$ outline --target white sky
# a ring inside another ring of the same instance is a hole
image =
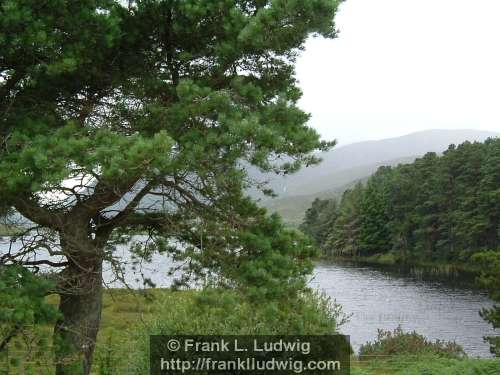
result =
[[[336,20],[340,33],[338,39],[311,38],[297,64],[297,76],[304,94],[299,106],[312,114],[310,125],[317,129],[324,139],[337,139],[340,144],[398,136],[425,129],[463,128],[500,131],[500,0],[347,0],[341,7]]]

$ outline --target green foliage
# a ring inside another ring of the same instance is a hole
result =
[[[172,303],[175,296],[159,301],[160,305],[157,314],[151,323],[150,329],[166,335],[185,334],[226,335],[234,334],[265,335],[292,334],[296,335],[317,334],[332,334],[336,332],[339,326],[346,318],[340,306],[326,297],[312,292],[308,292],[293,301],[282,303],[273,302],[260,305],[249,301],[233,292],[215,289],[202,291],[194,297],[177,304]]]
[[[0,197],[0,219],[2,219],[9,215],[12,211],[11,212],[11,207],[9,207],[5,201]]]
[[[454,342],[446,342],[438,340],[434,342],[430,341],[423,336],[415,332],[404,332],[400,326],[393,331],[378,330],[377,339],[373,342],[369,342],[361,346],[359,350],[359,354],[361,358],[366,357],[375,357],[380,356],[382,359],[384,356],[407,355],[417,356],[430,355],[434,355],[449,358],[461,358],[465,357],[465,353],[461,347]]]
[[[22,267],[14,265],[0,266],[0,370],[7,360],[10,368],[14,371],[18,370],[28,375],[35,374],[47,374],[51,372],[44,361],[48,356],[51,341],[50,332],[47,328],[47,324],[53,324],[59,317],[57,309],[46,301],[45,296],[54,285],[42,276],[35,275],[30,271]]]
[[[479,279],[479,283],[490,291],[491,298],[498,303],[500,300],[500,250],[491,250],[478,253],[473,256],[474,261],[480,264],[481,268],[481,275]],[[496,329],[500,329],[500,304],[497,304],[492,307],[483,309],[479,314]],[[500,336],[489,336],[484,339],[490,343],[490,352],[500,358]]]
[[[495,360],[475,359],[451,359],[433,355],[411,356],[399,355],[379,360],[363,361],[358,364],[354,363],[351,372],[354,375],[374,375],[383,374],[406,375],[496,375],[500,370],[500,362]]]
[[[97,369],[97,375],[117,375],[122,373],[123,361],[123,356],[121,359],[118,353],[117,346],[119,345],[112,332],[105,340],[103,340],[98,351],[96,352],[95,365]]]
[[[312,292],[307,292],[298,298],[287,302],[277,303],[256,304],[239,295],[233,291],[226,291],[215,289],[202,291],[193,296],[185,295],[181,298],[177,295],[171,295],[159,300],[156,312],[144,325],[140,325],[138,331],[136,349],[133,357],[135,374],[147,373],[149,357],[149,335],[314,335],[325,335],[337,333],[339,328],[347,319],[340,306],[326,297]]]
[[[95,355],[95,371],[97,375],[140,374],[139,369],[146,367],[150,334],[275,334],[326,334],[337,332],[339,327],[349,318],[344,314],[340,305],[325,296],[309,291],[296,300],[259,303],[250,300],[244,295],[233,290],[211,289],[196,291],[174,291],[163,289],[149,289],[140,294],[121,289],[105,291],[104,300],[103,324]]]
[[[224,268],[221,274],[237,282],[240,290],[244,291],[248,297],[262,302],[292,299],[306,287],[306,276],[312,272],[313,268],[312,260],[316,253],[314,248],[299,231],[285,228],[276,214],[269,217],[265,216],[245,230],[239,230],[237,234],[236,245],[243,248],[238,254],[238,260],[232,260],[230,265],[222,263]],[[238,267],[234,267],[235,261]]]
[[[305,125],[309,117],[295,105],[301,95],[294,78],[293,65],[297,52],[311,33],[329,37],[335,37],[333,18],[338,6],[337,0],[291,1],[219,1],[215,2],[185,1],[137,1],[123,7],[123,2],[110,0],[60,1],[40,7],[35,0],[7,1],[0,8],[0,47],[2,54],[0,89],[1,139],[6,142],[1,151],[0,176],[4,182],[0,195],[11,201],[16,195],[54,189],[77,171],[90,173],[99,170],[100,179],[114,185],[129,179],[149,178],[160,173],[170,176],[174,172],[208,173],[211,168],[234,168],[237,161],[245,160],[267,170],[294,171],[304,163],[318,161],[308,153],[316,148],[328,148],[332,143],[320,142],[317,133]],[[278,166],[272,165],[268,159],[272,154],[296,156],[296,161]]]
[[[324,247],[328,249],[330,254],[339,254],[347,256],[355,256],[360,255],[360,236],[361,224],[360,220],[361,202],[362,186],[359,182],[353,189],[345,192],[340,203],[338,217],[331,228],[327,236],[326,242]]]
[[[53,284],[42,277],[35,275],[27,269],[17,266],[1,266],[0,272],[0,350],[6,349],[9,342],[18,335],[22,335],[26,329],[30,329],[34,326],[39,326],[49,323],[53,323],[59,316],[56,309],[45,301],[45,295],[49,291]]]
[[[101,264],[105,260],[112,261],[118,275],[122,265],[113,245],[132,233],[149,233],[151,240],[132,249],[137,258],[150,260],[154,251],[188,262],[180,285],[186,285],[190,275],[219,286],[236,288],[252,301],[294,298],[305,285],[305,277],[312,269],[313,248],[299,232],[285,229],[277,217],[268,217],[242,194],[249,184],[264,188],[257,182],[249,180],[244,166],[251,165],[261,170],[285,174],[319,161],[311,151],[329,149],[335,143],[321,141],[317,132],[306,125],[309,118],[297,105],[300,96],[293,65],[308,36],[336,37],[334,18],[339,0],[230,0],[202,1],[198,0],[122,1],[115,0],[49,1],[0,1],[0,207],[12,207],[48,234],[28,249],[33,255],[48,248],[64,254],[68,264],[62,273],[63,322],[56,326],[56,335],[65,336],[65,348],[77,358],[84,354],[84,372],[90,372],[92,344],[98,331],[87,327],[99,324],[100,311],[80,311],[72,306],[99,308],[99,303],[80,303],[84,297],[98,302]],[[12,259],[25,259],[24,249],[12,255]],[[70,365],[59,365],[58,372],[71,372]],[[182,250],[172,248],[171,243],[181,244]]]
[[[492,375],[497,374],[500,370],[500,362],[492,360],[465,360],[441,359],[433,357],[425,357],[414,363],[409,365],[401,364],[401,368],[405,368],[395,372],[395,374],[406,375]]]
[[[321,215],[337,217],[333,223],[322,227],[322,232],[314,234],[314,238],[328,238],[321,246],[332,254],[345,256],[389,254],[403,261],[449,262],[466,263],[474,253],[487,249],[496,249],[500,244],[500,234],[498,230],[500,223],[500,174],[497,169],[500,158],[500,139],[489,139],[483,143],[466,142],[458,146],[452,145],[441,157],[432,152],[410,164],[380,168],[364,186],[359,185],[345,193],[335,213],[329,212],[328,204],[322,204],[326,211]],[[311,234],[310,228],[317,228],[321,223],[317,215],[309,217],[303,225],[304,231]]]
[[[299,229],[313,238],[322,250],[326,250],[324,246],[326,241],[326,237],[328,233],[329,228],[331,228],[336,220],[338,215],[337,202],[334,200],[321,200],[317,198],[313,202],[311,207],[306,211],[304,220]]]
[[[317,254],[316,249],[304,235],[298,230],[286,228],[277,215],[268,216],[265,211],[248,200],[242,200],[231,218],[240,225],[232,227],[223,222],[204,221],[200,232],[189,227],[183,228],[186,232],[188,240],[194,237],[199,243],[185,241],[183,249],[169,246],[164,240],[164,233],[160,233],[145,243],[138,242],[131,248],[138,259],[148,259],[152,252],[171,253],[178,262],[187,264],[186,273],[174,280],[174,288],[189,288],[190,282],[202,279],[204,284],[211,286],[219,286],[237,289],[248,298],[256,302],[272,301],[293,299],[306,287],[307,277],[313,270],[313,259]]]
[[[369,255],[377,253],[384,249],[390,249],[390,235],[387,224],[389,220],[388,215],[388,201],[383,180],[370,180],[365,187],[361,203],[361,217],[359,239],[360,255]],[[384,169],[380,169],[378,173],[383,173]]]
[[[481,265],[482,272],[479,281],[481,285],[488,289],[491,293],[491,297],[496,301],[500,301],[500,249],[485,251],[478,253],[473,256],[474,261]]]

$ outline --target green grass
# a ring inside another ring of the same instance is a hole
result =
[[[127,372],[127,358],[131,358],[137,351],[137,334],[153,319],[168,319],[177,320],[179,325],[188,324],[182,322],[183,319],[174,316],[177,309],[181,312],[193,305],[193,299],[197,292],[175,292],[163,289],[153,289],[145,293],[133,292],[122,289],[109,289],[104,292],[102,323],[96,351],[93,375],[128,375],[134,372]],[[377,356],[360,358],[353,356],[351,362],[351,374],[356,375],[480,375],[500,374],[500,360],[470,359],[449,359],[433,355],[401,355]],[[165,315],[165,306],[160,303],[168,300],[169,310],[173,312]],[[49,302],[57,304],[57,298],[52,297]],[[49,374],[50,372],[35,371],[36,374]]]
[[[351,360],[352,375],[459,375],[487,375],[500,374],[500,360],[472,359],[448,359],[433,355],[423,356],[402,355],[380,356],[360,358],[353,356]],[[108,290],[105,294],[102,328],[99,336],[98,353],[103,353],[103,347],[112,345],[111,340],[116,343],[122,348],[123,353],[134,349],[126,346],[130,343],[130,335],[134,327],[141,326],[141,321],[145,321],[154,316],[156,304],[149,298],[123,290]],[[196,292],[174,292],[159,289],[148,292],[156,299],[167,298],[177,300],[176,304],[181,308],[191,301]],[[95,372],[96,375],[103,375],[103,373]]]
[[[0,224],[0,236],[12,236],[18,234],[20,231],[20,229],[13,226],[4,224]]]
[[[366,360],[353,359],[351,375],[452,375],[491,375],[500,373],[500,359],[448,359],[435,356],[413,356],[398,355],[387,358],[383,358]]]
[[[175,292],[164,289],[151,289],[146,292],[140,292],[123,289],[108,289],[104,291],[103,302],[103,308],[101,322],[101,328],[99,332],[98,342],[106,340],[109,336],[122,335],[128,335],[130,330],[152,317],[154,313],[157,300],[168,296],[175,295],[179,303],[184,299],[192,295],[192,292]],[[59,299],[53,295],[48,299],[52,303],[57,304]]]

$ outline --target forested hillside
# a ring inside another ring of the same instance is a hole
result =
[[[458,146],[452,145],[440,157],[435,153],[429,153],[412,163],[391,167],[382,167],[364,184],[359,184],[344,193],[340,201],[317,199],[307,211],[301,228],[315,239],[326,254],[346,256],[371,256],[377,254],[391,254],[397,259],[435,261],[466,261],[476,252],[486,249],[494,249],[499,246],[500,216],[500,138],[492,138],[482,143],[466,142]]]
[[[252,178],[269,181],[269,185],[278,195],[277,199],[263,196],[256,189],[248,192],[253,198],[262,199],[261,205],[270,211],[280,214],[286,223],[295,227],[299,226],[303,218],[305,210],[310,206],[315,198],[328,199],[338,197],[348,188],[354,186],[357,181],[364,181],[381,166],[386,165],[395,166],[401,163],[409,163],[429,152],[441,153],[449,144],[460,144],[466,141],[475,142],[482,142],[491,137],[499,137],[500,133],[489,131],[454,129],[434,129],[409,134],[404,136],[372,141],[366,141],[338,147],[318,154],[323,160],[320,164],[301,169],[296,173],[280,176],[273,174],[263,174],[256,169],[249,168],[249,173]]]

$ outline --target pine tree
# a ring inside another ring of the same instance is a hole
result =
[[[351,190],[346,191],[343,195],[338,212],[338,216],[326,239],[324,247],[329,249],[334,255],[349,256],[355,256],[360,255],[360,237],[361,219],[360,214],[361,210],[362,184],[359,183]]]
[[[476,207],[477,213],[477,241],[480,246],[491,249],[497,248],[500,244],[500,171],[499,167],[500,163],[500,139],[489,139],[484,143],[487,149],[485,157],[480,167],[481,177],[479,182],[479,186],[476,190],[478,195],[478,203]]]
[[[305,217],[303,222],[299,228],[306,234],[312,237],[317,245],[322,249],[324,253],[329,253],[331,249],[327,247],[325,242],[330,229],[334,226],[338,216],[338,211],[337,202],[335,199],[327,200],[315,199],[312,204],[311,208],[306,211]]]
[[[92,0],[47,2],[20,0],[3,2],[0,9],[0,195],[3,206],[13,207],[36,226],[37,236],[28,249],[2,255],[1,261],[33,268],[42,264],[54,270],[61,317],[55,327],[57,375],[89,374],[101,316],[103,261],[109,261],[120,271],[121,263],[114,256],[112,243],[140,230],[151,235],[147,244],[133,247],[133,252],[147,259],[153,250],[191,258],[189,273],[201,275],[209,269],[230,285],[241,285],[250,295],[284,296],[303,283],[303,274],[310,270],[309,251],[296,232],[284,229],[277,218],[269,218],[242,194],[248,180],[241,165],[247,163],[268,172],[289,173],[319,160],[310,153],[315,149],[328,149],[333,143],[321,142],[317,133],[306,125],[309,116],[296,106],[301,94],[296,84],[293,63],[309,34],[335,37],[334,17],[338,0],[216,0],[140,0],[136,1]],[[60,263],[41,259],[48,253],[62,257]],[[173,240],[184,245],[182,252],[168,246]],[[272,160],[290,160],[281,165]],[[33,254],[42,255],[35,262]]]
[[[380,168],[365,184],[345,193],[339,204],[338,214],[332,225],[324,227],[320,225],[320,201],[316,202],[317,215],[308,217],[308,226],[315,229],[314,238],[326,238],[324,248],[333,249],[334,253],[346,255],[370,255],[392,251],[402,261],[424,261],[468,262],[473,254],[486,249],[496,249],[500,244],[500,172],[498,166],[500,162],[500,139],[490,139],[483,143],[467,142],[457,146],[451,144],[441,157],[432,152],[410,164]]]
[[[385,253],[391,249],[391,241],[388,226],[389,219],[388,214],[388,201],[384,178],[385,178],[386,168],[381,168],[368,182],[363,191],[363,196],[361,201],[360,214],[361,218],[360,237],[360,251],[362,255],[372,255],[378,253]]]

